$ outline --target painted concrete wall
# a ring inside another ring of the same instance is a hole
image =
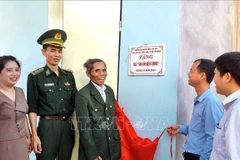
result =
[[[164,128],[168,125],[176,122],[177,96],[178,61],[179,35],[180,1],[130,1],[124,0],[122,10],[122,29],[120,57],[119,72],[119,88],[118,93],[120,106],[123,107],[125,112],[134,126],[139,136],[144,137],[148,137],[153,140],[160,135]],[[162,43],[166,44],[165,67],[165,76],[128,76],[128,70],[129,46],[140,46],[145,44],[149,45],[154,44],[162,44]],[[170,159],[170,155],[169,146],[170,142],[168,134],[164,134],[159,142],[155,156],[155,160],[166,160]],[[175,154],[175,140],[174,138],[173,151]]]
[[[188,85],[188,78],[187,74],[194,60],[200,58],[208,58],[213,60],[217,57],[225,52],[231,51],[234,43],[233,40],[234,5],[233,1],[181,1],[181,13],[179,49],[179,66],[178,89],[178,97],[177,120],[177,124],[188,124],[191,118],[192,111],[193,107],[193,99],[196,95],[194,88]],[[185,140],[185,136],[178,136],[177,141],[177,160],[180,160],[182,151],[181,145]],[[211,87],[215,93],[215,85],[213,81]],[[221,99],[223,99],[223,96],[216,95]]]
[[[0,30],[0,55],[12,55],[17,57],[21,62],[21,76],[17,86],[21,87],[24,91],[26,96],[26,88],[27,76],[30,72],[39,67],[45,65],[45,59],[42,55],[40,51],[41,50],[41,46],[37,44],[37,39],[41,33],[47,30],[48,21],[48,10],[47,1],[0,1],[0,12],[1,10],[0,17],[1,21]],[[31,160],[35,160],[35,155],[32,153],[30,156]]]

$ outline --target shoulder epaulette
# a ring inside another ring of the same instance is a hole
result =
[[[44,68],[42,67],[40,68],[39,68],[31,72],[32,75],[36,75],[44,71]]]
[[[73,73],[73,71],[69,69],[63,69],[61,70]]]

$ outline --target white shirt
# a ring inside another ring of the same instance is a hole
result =
[[[103,87],[101,87],[92,81],[91,81],[94,86],[96,87],[104,101],[106,104],[106,96],[105,92],[106,88],[104,84]]]
[[[213,142],[213,149],[210,158],[210,160],[239,160],[240,158],[240,90],[238,90],[226,98],[223,102],[224,108],[225,108],[225,112],[223,118],[220,120],[219,125],[216,126],[216,129]]]

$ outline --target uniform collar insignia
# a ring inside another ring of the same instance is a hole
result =
[[[51,72],[48,68],[46,71],[46,74],[47,76],[51,74]]]

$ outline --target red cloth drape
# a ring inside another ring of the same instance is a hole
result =
[[[162,134],[153,141],[152,141],[148,138],[142,138],[138,136],[137,136],[136,132],[131,124],[129,120],[119,105],[117,101],[116,103],[116,118],[118,127],[120,132],[121,140],[121,145],[122,155],[120,160],[153,160],[154,156],[158,143],[159,140],[164,131],[163,130]]]

